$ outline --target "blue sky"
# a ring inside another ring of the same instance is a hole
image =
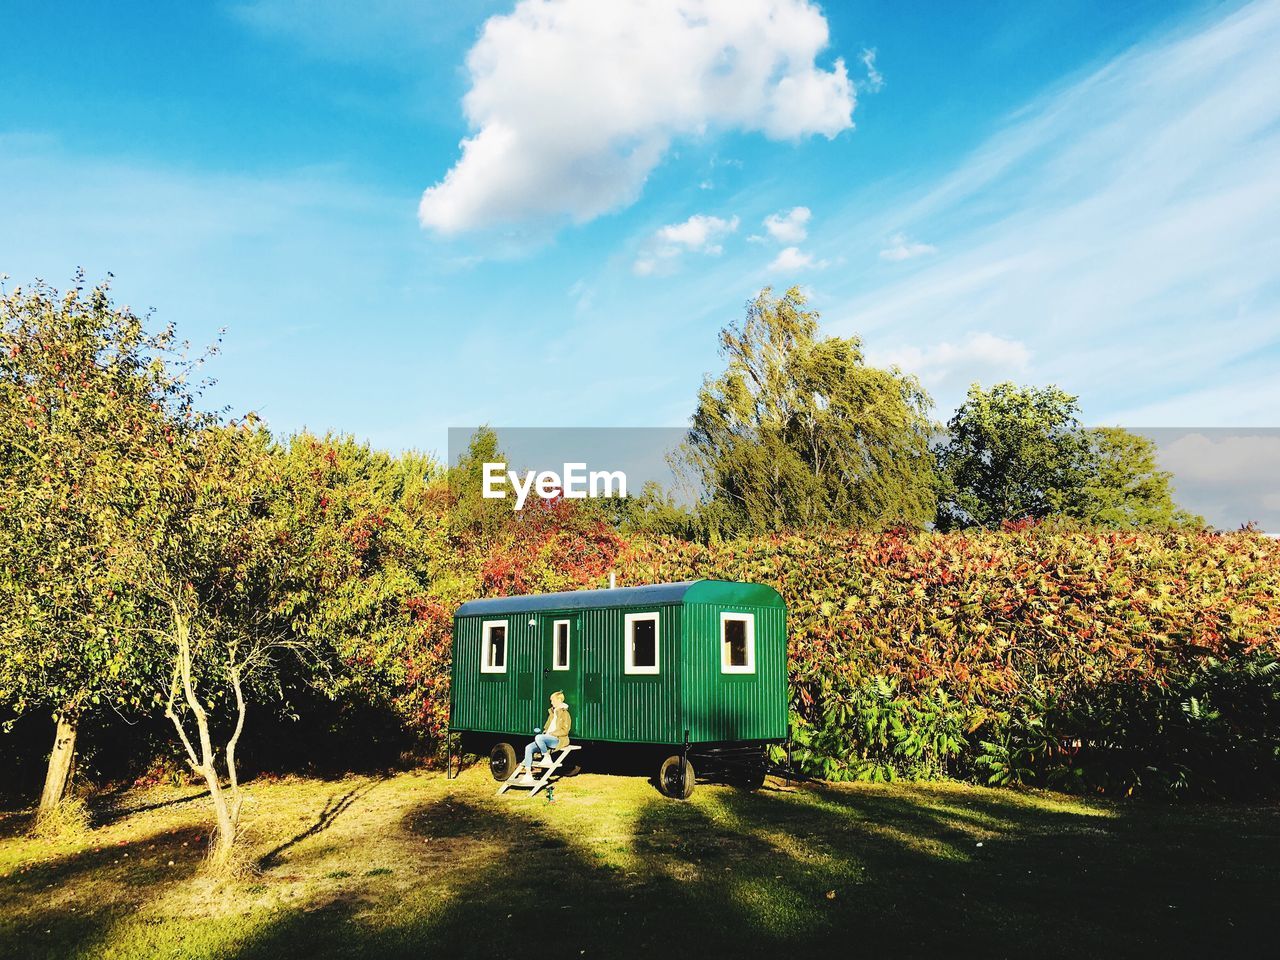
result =
[[[762,285],[804,285],[830,333],[862,335],[869,358],[919,373],[946,420],[971,380],[1055,383],[1080,394],[1088,421],[1144,427],[1272,426],[1280,394],[1280,3],[826,4],[776,0],[528,3],[341,3],[268,0],[223,4],[43,4],[9,0],[0,77],[0,267],[11,285],[39,277],[64,286],[78,265],[93,279],[112,271],[119,299],[173,321],[197,344],[227,327],[226,350],[214,363],[217,402],[261,410],[278,431],[340,429],[386,447],[443,450],[448,426],[678,426],[687,419],[702,375],[718,368],[716,333]]]

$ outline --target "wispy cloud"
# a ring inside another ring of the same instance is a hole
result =
[[[889,245],[878,253],[881,258],[890,261],[902,261],[937,252],[937,248],[930,244],[910,240],[905,234],[897,233],[889,239]]]
[[[795,272],[825,269],[829,264],[829,260],[817,260],[812,253],[805,252],[794,246],[789,246],[780,251],[767,268],[771,272]]]
[[[864,90],[871,93],[879,92],[884,86],[885,81],[883,76],[876,66],[876,49],[863,49],[860,58],[866,72],[866,79],[861,85]]]
[[[787,212],[771,214],[764,219],[763,224],[770,237],[779,242],[793,244],[804,240],[807,236],[807,225],[811,217],[811,210],[804,206],[796,206]]]
[[[1023,342],[983,332],[968,334],[958,342],[943,342],[925,346],[908,345],[885,351],[869,350],[869,360],[878,365],[897,365],[905,371],[918,375],[926,387],[933,391],[941,389],[963,389],[975,381],[987,385],[1007,379],[1017,379],[1027,372],[1032,353]]]
[[[473,11],[464,3],[427,5],[415,0],[380,0],[358,5],[342,0],[243,0],[223,7],[232,18],[260,35],[292,41],[316,56],[345,61],[375,60],[382,62],[392,61],[406,68],[415,63],[420,65],[424,52],[440,42],[456,42],[455,38],[474,28]]]
[[[874,214],[863,205],[839,218],[858,225],[830,241],[846,252],[866,246],[867,232],[882,222],[903,234],[887,247],[889,261],[912,250],[911,236],[927,236],[940,248],[904,277],[871,266],[829,280],[824,311],[836,329],[859,330],[888,350],[919,342],[956,343],[973,328],[1024,342],[1034,359],[1025,375],[1081,393],[1087,417],[1197,426],[1272,421],[1280,404],[1280,273],[1280,57],[1280,1],[1264,0],[1138,46],[1020,110],[1005,127],[944,178]]]
[[[683,222],[664,226],[657,230],[643,252],[633,265],[633,271],[638,275],[645,276],[654,274],[664,262],[670,262],[686,253],[698,253],[718,257],[723,251],[722,239],[737,231],[740,221],[736,215],[727,219],[696,213]]]

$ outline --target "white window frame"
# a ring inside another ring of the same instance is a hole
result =
[[[566,671],[570,669],[570,664],[572,641],[572,621],[567,619],[554,620],[552,626],[552,671]],[[562,665],[558,660],[559,651],[558,638],[559,629],[562,624],[566,628],[567,640],[565,648],[565,660]]]
[[[480,669],[482,673],[495,674],[506,674],[509,659],[511,636],[510,626],[507,620],[491,620],[482,622],[482,635]],[[489,665],[491,644],[491,631],[495,626],[504,628],[504,649],[503,661],[501,667]]]
[[[661,635],[660,616],[659,612],[630,613],[624,616],[624,670],[626,674],[637,675],[655,675],[660,673],[660,639]],[[654,664],[650,666],[637,666],[634,662],[633,624],[643,621],[652,621],[654,625]]]
[[[755,646],[755,615],[751,613],[744,613],[725,611],[720,614],[720,634],[721,672],[725,674],[755,674],[755,660],[754,656]],[[742,666],[737,666],[730,663],[728,646],[726,642],[726,624],[731,621],[745,622],[747,662]]]

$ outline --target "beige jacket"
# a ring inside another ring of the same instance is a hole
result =
[[[567,705],[562,704],[557,708],[551,708],[548,713],[543,729],[544,734],[558,738],[558,750],[569,745],[569,733],[571,729],[572,721]]]

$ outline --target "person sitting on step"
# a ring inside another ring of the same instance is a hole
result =
[[[549,759],[551,751],[568,747],[572,719],[562,691],[556,691],[550,695],[550,708],[543,728],[536,729],[534,741],[526,746],[524,758],[524,782],[533,783],[533,757],[535,750],[541,752],[544,758]]]

